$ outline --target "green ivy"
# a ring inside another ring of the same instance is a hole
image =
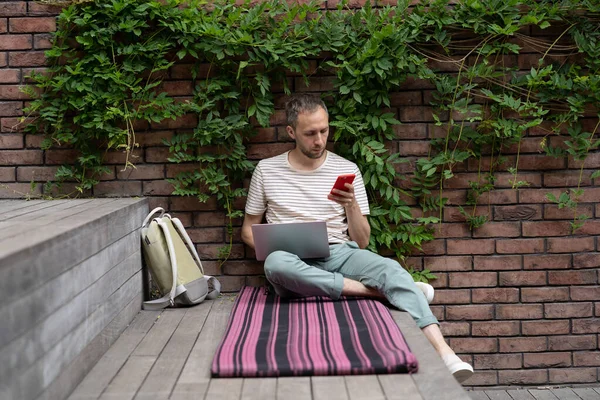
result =
[[[280,85],[290,94],[287,78],[292,73],[303,77],[307,84],[317,76],[334,76],[333,87],[322,95],[329,106],[336,152],[359,164],[371,200],[371,250],[391,249],[401,260],[434,236],[432,225],[439,222],[446,199],[443,195],[444,182],[453,178],[457,167],[473,159],[479,162],[479,178],[470,184],[469,201],[473,213],[460,209],[472,230],[487,222],[474,214],[481,195],[494,189],[496,172],[505,162],[506,147],[518,145],[530,129],[546,129],[548,134],[540,139],[540,149],[555,157],[571,156],[581,161],[600,147],[596,130],[584,129],[583,117],[597,118],[600,102],[600,6],[594,1],[466,0],[450,6],[446,0],[426,1],[412,8],[406,0],[391,7],[351,9],[342,1],[336,10],[321,10],[318,2],[292,5],[276,0],[238,6],[234,0],[210,2],[198,0],[95,0],[69,6],[60,14],[52,48],[46,52],[51,64],[46,74],[34,74],[35,86],[27,89],[35,99],[27,110],[36,120],[27,130],[46,133],[45,148],[62,145],[72,146],[80,155],[73,164],[60,167],[57,181],[75,181],[81,193],[92,188],[106,171],[104,161],[107,150],[121,150],[127,155],[126,167],[133,167],[131,155],[137,145],[134,126],[141,121],[152,124],[190,114],[197,119],[197,126],[165,142],[171,152],[169,162],[191,166],[172,180],[176,195],[196,197],[200,202],[215,197],[231,220],[242,215],[235,202],[247,194],[241,182],[251,174],[254,165],[246,157],[248,140],[256,131],[256,126],[267,127],[274,110],[273,85]],[[424,82],[434,88],[431,104],[436,127],[446,133],[444,137],[432,138],[430,155],[416,161],[413,175],[398,174],[403,159],[388,146],[395,139],[394,126],[401,124],[391,109],[391,94],[399,91],[408,79]],[[191,66],[193,99],[181,102],[167,95],[160,87],[172,67],[181,60]],[[525,73],[506,60],[515,59],[525,44],[540,51],[539,61]],[[524,34],[528,29],[559,29],[551,41]],[[529,184],[518,177],[518,154],[516,164],[507,166],[515,189]],[[564,146],[549,146],[547,136],[567,135]],[[576,196],[551,200],[567,207],[576,207]],[[435,64],[452,66],[456,73],[439,73]],[[423,209],[415,218],[410,205],[416,203]],[[312,71],[307,60],[319,60],[317,71]],[[227,228],[231,244],[233,227],[231,221]],[[575,217],[574,229],[582,223]],[[229,256],[226,247],[221,258]]]

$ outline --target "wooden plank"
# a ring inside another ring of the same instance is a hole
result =
[[[143,294],[139,293],[138,296],[134,297],[126,307],[86,346],[82,352],[78,354],[74,361],[61,371],[60,375],[56,378],[37,400],[45,400],[66,399],[97,363],[110,347],[119,337],[139,312]]]
[[[51,279],[57,276],[131,232],[138,230],[147,212],[147,200],[118,199],[109,205],[101,206],[82,215],[77,215],[70,219],[54,225],[52,230],[40,230],[28,236],[23,236],[9,246],[4,242],[0,243],[0,292],[7,298],[22,296]]]
[[[313,400],[348,400],[349,398],[346,387],[346,384],[343,376],[311,376],[312,394]]]
[[[598,400],[600,397],[596,391],[592,388],[566,388],[562,389],[554,389],[553,392],[559,399],[563,400],[579,400],[579,398],[583,400]]]
[[[171,337],[161,353],[145,381],[136,395],[136,400],[142,400],[146,399],[151,400],[168,399],[179,375],[209,313],[213,302],[206,301],[192,308],[185,309],[185,314]],[[166,310],[162,317],[167,316],[176,310]]]
[[[347,391],[351,400],[385,400],[385,396],[382,388],[376,375],[357,375],[355,376],[346,376],[345,380]]]
[[[148,372],[156,360],[156,356],[134,356],[130,356],[125,364],[106,389],[101,395],[100,400],[131,400],[144,380]]]
[[[164,311],[157,319],[154,325],[135,350],[131,356],[152,356],[157,357],[162,352],[164,347],[171,337],[173,333],[182,319],[186,311],[185,309],[173,309]]]
[[[507,392],[512,399],[515,400],[535,400],[535,398],[531,395],[527,389],[509,389],[511,390],[507,390]]]
[[[277,379],[277,400],[288,400],[292,399],[297,400],[312,400],[310,377],[283,377]]]
[[[485,391],[485,392],[488,396],[490,400],[512,400],[506,390],[492,390],[490,391]]]
[[[424,400],[439,400],[440,396],[440,388],[443,388],[444,400],[460,400],[469,399],[469,396],[458,382],[454,379],[437,353],[413,320],[408,313],[395,310],[390,310],[395,321],[400,327],[409,346],[413,351],[419,363],[419,373],[412,374],[412,378],[416,384]]]
[[[128,266],[123,261],[139,250],[139,236],[137,232],[133,232],[64,273],[33,290],[24,296],[9,300],[0,307],[0,321],[7,321],[0,328],[0,349],[18,336],[17,343],[11,345],[13,354],[27,347],[31,356],[31,343],[36,343],[38,348],[41,341],[48,341],[52,339],[47,333],[56,331],[46,325],[63,324],[63,320],[42,321],[65,305],[75,307],[73,300],[91,286],[97,284],[102,285],[101,292],[88,290],[86,296],[91,296],[90,291],[95,294],[97,298],[87,297],[85,303],[79,304],[79,311],[70,311],[66,321],[71,327],[80,322],[91,309],[130,276],[119,278]],[[4,373],[3,367],[14,369],[22,368],[27,361],[27,357],[19,357],[20,365],[6,364],[3,360],[3,350],[0,350],[0,376]],[[138,262],[138,271],[141,267],[141,257],[126,262],[131,263]],[[57,333],[58,338],[62,337],[62,333]],[[123,271],[115,270],[120,267]],[[65,326],[58,328],[64,330]]]
[[[472,400],[489,400],[489,398],[485,391],[481,390],[473,390],[467,392]]]
[[[243,380],[242,390],[240,398],[246,400],[276,400],[277,384],[277,378],[249,378]]]
[[[405,374],[388,374],[386,375],[379,375],[378,378],[384,393],[387,400],[421,400],[422,398],[414,381],[413,380],[411,375]]]
[[[208,389],[205,398],[207,400],[239,400],[242,390],[242,385],[245,379],[239,378],[220,378],[218,379],[213,379],[210,381]]]
[[[115,343],[108,350],[70,396],[68,400],[80,400],[97,399],[108,386],[113,378],[125,363],[134,350],[154,324],[161,311],[140,311],[131,324],[119,337]]]
[[[234,296],[221,296],[220,298],[213,301],[213,304],[196,342],[188,358],[178,379],[170,399],[176,400],[185,399],[195,400],[203,398],[208,388],[211,376],[210,369],[213,356],[220,341],[224,334],[227,322],[233,306]]]
[[[530,389],[529,391],[532,396],[537,400],[555,400],[559,399],[549,390],[543,389]]]
[[[12,216],[21,212],[17,210],[20,210],[35,206],[42,204],[47,206],[51,206],[47,201],[39,200],[2,200],[2,203],[0,203],[0,220],[3,220]]]
[[[74,360],[79,353],[91,342],[121,310],[124,304],[128,303],[141,292],[141,270],[107,299],[104,304],[91,314],[89,318],[74,329],[41,358],[28,368],[19,374],[10,382],[10,386],[0,386],[0,398],[13,399],[32,399],[41,394],[67,365]]]

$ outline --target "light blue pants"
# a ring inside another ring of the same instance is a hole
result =
[[[294,254],[283,251],[272,252],[266,259],[264,265],[266,277],[273,286],[277,294],[283,297],[314,296],[326,296],[336,300],[340,297],[342,290],[344,277],[360,282],[368,287],[375,288],[394,306],[409,313],[414,319],[420,328],[433,324],[440,324],[432,313],[423,292],[416,286],[410,274],[397,262],[366,250],[360,249],[355,242],[351,241],[343,244],[330,245],[330,256],[326,258],[303,260]]]

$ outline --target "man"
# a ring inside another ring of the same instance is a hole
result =
[[[330,246],[330,256],[322,259],[303,260],[293,254],[281,251],[271,253],[265,261],[265,275],[279,296],[308,296],[319,295],[337,299],[342,295],[386,298],[393,306],[410,313],[457,380],[461,383],[473,374],[472,367],[461,360],[446,343],[439,328],[439,323],[431,311],[423,293],[415,284],[411,276],[396,261],[382,257],[365,249],[369,243],[370,227],[366,216],[369,212],[366,190],[360,172],[355,164],[326,150],[329,129],[327,108],[320,98],[308,95],[296,95],[286,104],[287,132],[296,144],[294,149],[283,154],[260,161],[251,179],[242,231],[242,239],[249,246],[254,248],[251,226],[261,222],[266,213],[267,223],[282,223],[298,221],[326,221]],[[356,176],[353,184],[346,183],[347,191],[339,190],[330,191],[337,176],[353,172]]]

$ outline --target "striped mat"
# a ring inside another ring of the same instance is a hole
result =
[[[223,339],[214,356],[211,371],[213,377],[294,376],[398,373],[402,372],[417,373],[418,363],[386,306],[377,301],[360,298],[344,298],[336,302],[324,297],[312,297],[296,299],[284,299],[273,294],[265,294],[264,288],[244,287],[237,298]]]

